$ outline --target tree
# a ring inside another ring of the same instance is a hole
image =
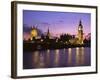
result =
[[[69,42],[69,40],[73,38],[71,35],[67,34],[62,34],[61,36],[60,34],[60,39],[61,41],[66,42],[66,41]]]

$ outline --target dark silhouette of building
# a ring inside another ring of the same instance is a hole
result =
[[[47,33],[46,37],[47,36],[49,39],[51,35],[49,29],[48,27]]]

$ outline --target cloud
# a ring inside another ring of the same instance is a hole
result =
[[[50,24],[46,22],[42,22],[41,24],[48,26],[50,25]]]
[[[63,23],[64,21],[63,20],[59,20],[59,23]]]

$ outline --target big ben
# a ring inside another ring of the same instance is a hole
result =
[[[78,42],[79,44],[83,44],[83,26],[81,20],[80,20],[78,28]]]

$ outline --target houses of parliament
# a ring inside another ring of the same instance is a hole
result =
[[[71,44],[72,43],[73,45],[73,43],[80,44],[84,44],[83,39],[84,41],[83,34],[84,31],[83,30],[83,25],[81,20],[80,19],[77,30],[77,36],[76,34],[75,38],[69,40]],[[32,27],[31,31],[30,32],[30,36],[31,34],[30,40],[33,40],[33,37],[37,39],[39,36],[38,28],[36,27]],[[49,28],[48,29],[46,33],[46,37],[47,35],[50,39],[51,35]],[[41,38],[41,37],[40,36],[40,38]]]

